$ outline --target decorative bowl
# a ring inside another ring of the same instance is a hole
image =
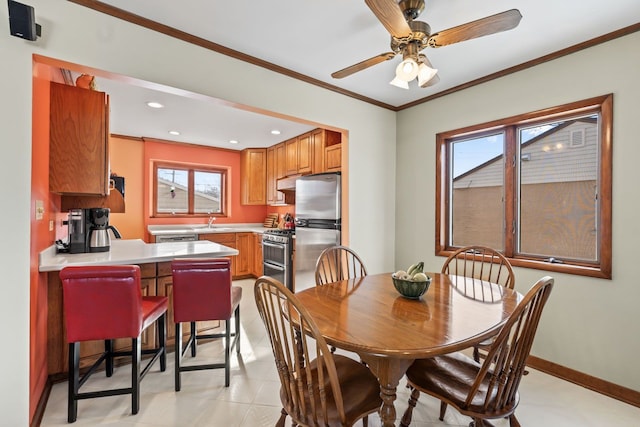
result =
[[[431,278],[429,276],[427,281],[420,282],[416,281],[405,280],[394,277],[392,277],[393,282],[394,286],[399,293],[404,297],[411,299],[419,299],[428,289],[431,282]]]

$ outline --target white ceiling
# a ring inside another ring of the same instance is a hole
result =
[[[399,57],[338,80],[331,78],[330,73],[389,50],[390,36],[363,0],[234,0],[230,1],[176,0],[102,0],[107,4],[177,29],[393,107],[399,107],[483,77],[640,22],[640,0],[491,0],[427,0],[425,9],[418,19],[429,23],[433,33],[513,8],[519,9],[523,17],[516,29],[439,48],[428,48],[423,51],[437,70],[440,82],[428,88],[419,88],[414,83],[408,91],[390,85]],[[112,101],[111,132],[136,136],[144,136],[240,149],[250,146],[271,145],[312,128],[307,125],[274,119],[230,108],[218,103],[165,94],[167,109],[150,113],[144,103],[155,95],[140,88],[123,87],[120,83],[98,80],[98,89],[110,93]],[[169,126],[184,132],[179,138],[167,133]],[[268,131],[276,126],[284,132],[279,137],[270,135]],[[241,143],[235,147],[228,145],[228,139],[238,139]]]

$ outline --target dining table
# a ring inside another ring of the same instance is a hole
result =
[[[395,426],[396,414],[395,402],[397,386],[411,364],[417,359],[427,358],[467,349],[497,334],[523,296],[516,291],[482,280],[438,273],[427,273],[431,280],[430,285],[426,293],[418,299],[411,299],[401,296],[394,287],[391,273],[382,273],[334,282],[297,292],[296,296],[308,311],[328,344],[344,350],[356,353],[376,376],[379,382],[382,402],[379,412],[383,427]]]

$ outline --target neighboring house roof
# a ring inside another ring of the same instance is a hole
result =
[[[187,187],[171,181],[160,178],[158,178],[158,184],[159,192],[158,196],[160,200],[159,206],[161,206],[163,211],[167,211],[184,209],[188,192]],[[202,206],[214,206],[218,208],[220,202],[219,197],[199,192],[195,192],[196,204]],[[163,187],[167,189],[173,187],[174,196],[172,196],[170,191],[166,191],[162,190]]]
[[[592,118],[581,118],[564,122],[544,132],[521,145],[521,183],[524,184],[597,180],[598,131],[597,120]],[[495,186],[503,186],[503,156],[499,155],[454,178],[454,188],[461,188]]]

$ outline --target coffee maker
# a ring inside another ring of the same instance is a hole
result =
[[[107,208],[90,208],[88,209],[72,209],[69,211],[68,224],[68,245],[69,253],[106,252],[110,250],[110,239],[109,230],[112,230],[116,239],[121,237],[116,228],[109,225],[109,216],[110,210]]]

